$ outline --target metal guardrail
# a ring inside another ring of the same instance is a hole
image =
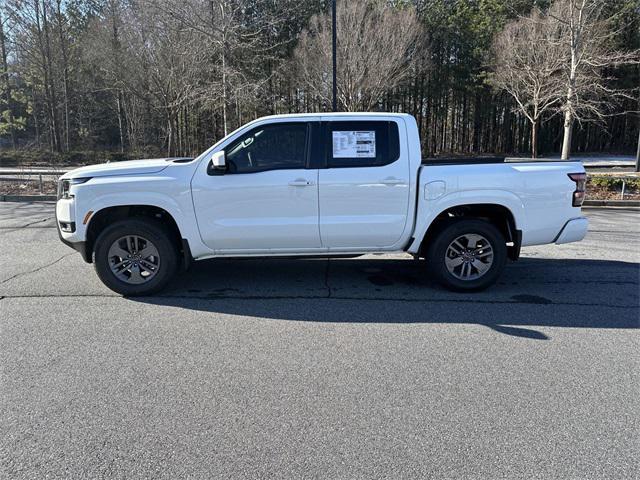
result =
[[[32,184],[37,182],[40,195],[43,195],[45,190],[44,185],[45,181],[57,181],[59,177],[69,170],[55,169],[45,170],[41,169],[33,170],[35,169],[3,168],[0,171],[0,181],[15,181]]]
[[[31,176],[40,174],[46,176],[60,176],[71,170],[71,169],[42,170],[16,169],[0,169],[0,176],[21,175]]]

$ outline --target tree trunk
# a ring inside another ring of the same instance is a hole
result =
[[[536,159],[538,155],[537,142],[537,138],[538,122],[537,120],[533,122],[531,122],[531,155],[533,159]]]
[[[227,107],[227,90],[226,65],[227,59],[226,55],[227,41],[227,35],[226,14],[223,3],[219,3],[221,18],[220,22],[222,25],[221,57],[222,77],[222,98],[223,122],[224,136],[226,136],[228,132]],[[210,4],[212,17],[211,15],[212,26],[214,29],[214,36],[216,36],[215,31],[215,27],[216,21],[214,13],[214,4],[212,0]]]
[[[561,158],[563,160],[568,160],[571,152],[572,136],[572,129],[574,121],[573,103],[574,99],[576,81],[577,61],[577,52],[579,41],[578,34],[571,39],[571,62],[568,81],[566,97],[566,103],[564,107],[564,131]]]
[[[115,3],[111,1],[110,6],[111,20],[112,22],[111,27],[112,31],[111,42],[111,47],[115,70],[115,79],[114,83],[117,107],[117,114],[119,133],[120,151],[124,154],[124,142],[123,119],[122,92],[121,86],[122,76],[120,52],[120,45],[119,30],[117,20],[117,12]]]
[[[122,108],[120,92],[119,89],[116,93],[117,112],[119,132],[120,150],[121,153],[124,153],[124,144],[123,121]]]
[[[478,153],[480,149],[481,120],[481,113],[482,105],[480,93],[476,90],[475,95],[474,118],[472,145],[471,149],[473,153]]]
[[[62,22],[63,18],[61,10],[61,0],[57,0],[58,30],[63,63],[63,97],[65,124],[65,151],[69,152],[69,132],[70,128],[69,115],[68,86],[69,82],[69,70],[67,50],[65,42]]]
[[[222,59],[222,101],[223,115],[223,119],[224,137],[228,134],[227,109],[227,101],[226,78],[226,56],[224,50],[225,46],[223,44]]]
[[[45,67],[48,72],[48,80],[50,84],[50,113],[51,121],[52,143],[54,149],[61,152],[61,145],[57,111],[57,97],[54,78],[53,64],[52,59],[51,44],[49,32],[49,22],[47,16],[47,6],[43,0],[42,7],[42,23],[45,41],[44,49],[45,49]]]
[[[171,157],[172,146],[173,128],[173,124],[171,116],[171,113],[167,110],[166,114],[167,116],[167,157]]]
[[[570,155],[572,135],[573,120],[572,115],[569,109],[566,109],[564,115],[564,131],[562,148],[561,159],[564,160],[568,160]]]
[[[636,161],[635,170],[636,172],[640,172],[640,130],[639,132],[638,141],[636,157]]]
[[[34,4],[35,10],[35,19],[36,31],[38,42],[38,48],[42,61],[43,80],[45,97],[45,111],[49,120],[48,128],[50,133],[50,149],[60,151],[60,146],[56,113],[57,101],[56,103],[55,85],[51,75],[53,75],[52,68],[50,42],[48,31],[48,24],[46,14],[46,5],[43,1],[41,12],[40,0],[35,0]]]

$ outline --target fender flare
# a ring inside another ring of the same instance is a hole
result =
[[[98,213],[109,208],[135,206],[145,206],[158,208],[164,210],[172,217],[176,224],[181,235],[184,236],[188,229],[184,219],[192,212],[184,212],[178,203],[170,197],[162,194],[151,192],[130,192],[124,200],[121,194],[110,194],[102,195],[94,199],[89,206],[88,210],[93,212],[86,226],[87,230]]]
[[[469,205],[493,205],[505,208],[511,213],[516,230],[523,230],[526,225],[526,215],[523,201],[512,192],[504,190],[471,190],[462,192],[455,192],[445,195],[434,201],[420,199],[419,206],[424,206],[424,209],[417,208],[419,212],[424,211],[421,217],[416,218],[416,224],[412,241],[407,251],[414,254],[418,253],[428,229],[436,218],[448,209]]]
[[[129,192],[125,198],[120,194],[115,193],[98,196],[92,200],[87,211],[93,211],[86,225],[78,225],[83,229],[81,233],[84,239],[83,246],[86,251],[82,254],[85,261],[89,261],[91,240],[86,236],[94,220],[100,213],[112,208],[138,206],[145,207],[151,207],[163,210],[169,215],[177,227],[184,256],[185,267],[192,261],[194,247],[196,251],[209,250],[200,245],[200,240],[197,229],[194,233],[195,219],[189,220],[193,215],[193,211],[185,211],[176,200],[169,196],[161,193],[141,191],[143,192]]]

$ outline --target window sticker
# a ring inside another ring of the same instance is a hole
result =
[[[376,158],[376,144],[375,131],[332,131],[333,141],[333,158]]]

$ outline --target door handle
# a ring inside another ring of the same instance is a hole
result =
[[[310,186],[314,185],[314,183],[305,179],[297,179],[289,182],[288,185],[293,186]]]
[[[405,182],[404,180],[391,177],[389,178],[387,178],[380,181],[380,183],[387,185],[394,185],[405,184]]]

